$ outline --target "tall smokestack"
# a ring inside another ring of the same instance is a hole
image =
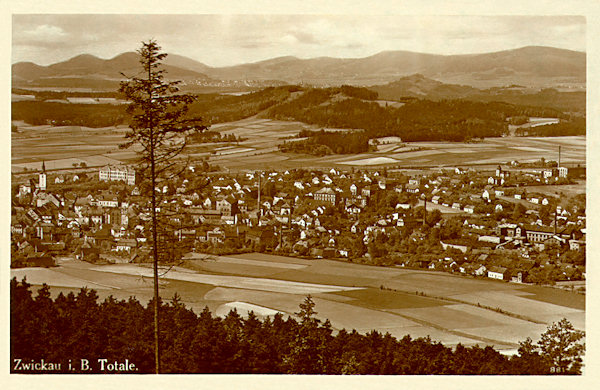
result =
[[[257,205],[258,209],[257,214],[258,218],[260,218],[261,202],[261,173],[262,172],[258,171],[258,203]]]
[[[560,169],[561,165],[561,147],[559,144],[559,148],[558,146],[559,149],[558,162],[558,166]]]
[[[427,204],[427,200],[425,196],[424,198],[424,205],[423,222],[423,226],[427,225],[426,224],[426,222],[427,208],[426,210]]]

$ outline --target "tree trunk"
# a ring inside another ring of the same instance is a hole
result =
[[[155,373],[160,374],[160,359],[159,336],[159,291],[158,268],[158,241],[156,207],[156,182],[154,146],[154,124],[150,123],[150,152],[151,174],[151,190],[152,194],[151,198],[152,216],[153,253],[153,273],[154,295],[154,325],[155,353]],[[150,86],[149,89],[149,99],[152,100],[152,91]],[[151,80],[151,68],[149,65],[149,80]]]

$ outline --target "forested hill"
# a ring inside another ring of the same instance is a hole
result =
[[[318,126],[335,128],[364,129],[369,138],[388,136],[399,136],[405,141],[464,141],[474,138],[497,137],[507,133],[508,129],[507,118],[518,116],[558,117],[564,119],[569,119],[567,115],[558,110],[549,108],[516,105],[500,102],[479,102],[459,99],[434,101],[411,98],[406,99],[403,105],[399,107],[393,102],[377,101],[377,94],[369,93],[369,89],[355,88],[349,93],[339,88],[325,88],[323,89],[306,89],[296,97],[267,109],[261,116],[281,120],[295,120]]]
[[[557,109],[558,110],[585,114],[586,104],[586,91],[562,91],[552,88],[547,88],[539,90],[528,88],[518,85],[512,85],[501,87],[495,87],[487,89],[480,89],[465,85],[448,84],[428,78],[420,74],[414,74],[383,85],[375,85],[367,88],[378,93],[380,99],[393,100],[401,100],[408,97],[430,100],[464,99],[473,101],[488,102],[498,101],[513,104]]]
[[[542,129],[542,135],[562,135],[563,130],[569,135],[585,134],[585,114],[538,105],[514,104],[498,101],[479,101],[468,99],[421,99],[408,96],[395,101],[381,100],[377,92],[366,88],[345,86],[328,88],[312,88],[297,86],[270,87],[240,96],[214,94],[200,94],[190,108],[190,115],[202,117],[207,125],[238,120],[257,115],[270,119],[299,121],[320,127],[355,129],[363,129],[368,139],[386,136],[399,136],[405,141],[465,141],[475,138],[502,136],[508,132],[509,117],[549,117],[561,119],[562,127]],[[94,104],[73,104],[61,97],[41,95],[32,91],[17,91],[21,94],[35,95],[33,100],[12,102],[12,120],[22,120],[33,125],[47,124],[98,127],[112,126],[129,123],[124,105]],[[564,98],[552,92],[545,92],[547,102]],[[528,99],[521,96],[522,101],[527,103]]]

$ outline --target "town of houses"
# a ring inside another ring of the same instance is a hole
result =
[[[193,257],[200,253],[226,254],[253,251],[274,253],[316,259],[324,258],[378,265],[425,269],[514,282],[551,284],[557,281],[584,280],[586,231],[585,198],[552,196],[534,191],[537,185],[553,185],[560,194],[560,186],[579,174],[576,168],[521,169],[512,163],[489,171],[455,168],[420,170],[321,170],[253,171],[232,173],[204,172],[191,166],[176,180],[159,185],[155,190],[162,200],[156,212],[170,220],[169,240],[178,248],[178,260]],[[47,173],[44,166],[35,177],[13,181],[11,228],[12,267],[53,266],[59,256],[74,256],[82,260],[97,263],[148,262],[151,258],[147,238],[152,209],[131,167],[104,167],[93,173]]]

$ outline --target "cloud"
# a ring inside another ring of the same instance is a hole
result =
[[[33,27],[33,29],[22,31],[16,35],[14,42],[18,44],[35,45],[42,45],[61,42],[65,41],[68,35],[63,29],[57,26],[44,24]]]
[[[291,34],[296,38],[297,42],[305,44],[319,44],[320,42],[315,36],[314,34],[309,33],[301,31],[296,31]]]
[[[13,61],[32,61],[45,64],[61,61],[82,53],[88,53],[104,58],[110,58],[123,52],[138,49],[140,42],[152,38],[156,39],[166,52],[187,56],[212,66],[234,65],[241,62],[252,62],[290,54],[302,58],[324,56],[349,57],[364,57],[386,50],[405,50],[441,54],[459,54],[495,51],[530,45],[543,45],[585,51],[585,17],[577,16],[457,16],[339,15],[162,15],[113,15],[109,14],[87,15],[68,14],[60,15],[21,14],[13,16]]]

